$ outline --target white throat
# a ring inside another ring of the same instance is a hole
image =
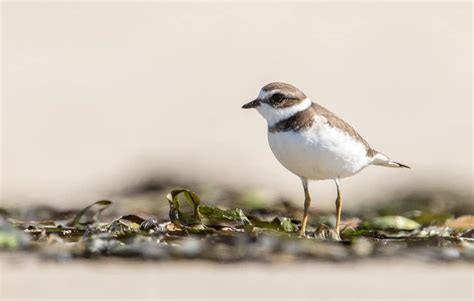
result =
[[[278,109],[274,108],[266,103],[262,103],[256,108],[261,115],[266,119],[269,126],[272,126],[281,121],[287,119],[297,113],[303,111],[307,109],[312,105],[312,101],[308,98],[299,103],[290,107]]]

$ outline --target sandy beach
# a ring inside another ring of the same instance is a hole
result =
[[[359,175],[343,180],[344,210],[361,211],[379,202],[402,199],[406,193],[420,192],[414,200],[443,204],[473,199],[472,88],[472,2],[300,1],[217,2],[113,1],[31,2],[1,1],[1,106],[0,209],[23,208],[32,221],[38,218],[33,206],[44,205],[53,208],[81,208],[98,200],[111,199],[118,205],[128,197],[124,192],[156,178],[173,179],[172,183],[194,183],[262,196],[271,210],[272,201],[289,200],[301,208],[304,199],[299,179],[278,164],[266,142],[267,125],[258,113],[241,110],[241,105],[255,98],[263,85],[273,81],[289,82],[302,89],[313,101],[323,105],[353,125],[374,148],[413,168],[409,170],[369,167]],[[474,266],[462,258],[455,262],[428,261],[427,257],[360,260],[356,262],[282,261],[272,264],[251,262],[223,264],[207,261],[114,260],[106,255],[96,260],[81,259],[59,262],[38,257],[38,253],[0,253],[0,300],[186,299],[260,299],[474,300]],[[312,183],[313,208],[333,210],[336,187],[332,181]],[[123,213],[150,217],[152,206],[168,207],[168,201],[150,203],[148,194],[138,195],[136,208]],[[473,214],[463,207],[456,211],[458,216]],[[190,184],[184,188],[198,191]],[[217,195],[213,205],[220,205]]]
[[[370,167],[358,176],[343,180],[347,206],[355,207],[414,189],[445,189],[472,195],[472,139],[471,4],[467,2],[385,3],[357,2],[245,3],[172,3],[158,2],[95,3],[91,2],[52,3],[2,2],[2,184],[1,202],[7,207],[43,203],[67,207],[109,197],[137,182],[156,176],[208,181],[213,185],[227,185],[240,189],[260,190],[272,196],[284,196],[299,200],[302,196],[299,179],[282,168],[272,155],[266,140],[266,124],[257,113],[240,110],[241,105],[256,97],[260,88],[270,81],[290,82],[303,90],[310,98],[331,110],[351,124],[378,150],[413,168],[409,171]],[[332,208],[335,190],[333,181],[312,183],[316,202],[320,208]]]
[[[214,299],[218,300],[231,299],[314,299],[323,300],[327,299],[416,300],[472,300],[474,283],[474,265],[465,263],[439,263],[435,265],[424,262],[398,260],[394,261],[376,261],[352,263],[322,263],[316,262],[296,263],[260,264],[245,263],[241,264],[219,264],[199,261],[189,262],[159,262],[110,260],[103,262],[79,261],[59,263],[39,260],[21,255],[0,254],[1,300],[26,299],[129,299],[155,299],[166,300],[181,299]]]

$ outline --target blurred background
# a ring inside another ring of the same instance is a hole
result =
[[[265,121],[256,112],[240,110],[242,104],[256,97],[261,87],[271,81],[289,82],[302,89],[310,98],[333,111],[350,123],[377,149],[410,166],[411,171],[370,167],[357,176],[343,181],[347,207],[357,207],[411,191],[447,191],[472,198],[472,54],[471,3],[333,3],[325,2],[303,3],[185,3],[131,2],[95,3],[85,2],[67,3],[24,3],[3,2],[2,6],[1,201],[3,206],[20,206],[39,203],[69,207],[99,199],[119,196],[121,192],[156,178],[172,179],[174,183],[195,183],[261,191],[270,198],[285,196],[300,203],[302,195],[299,179],[280,166],[267,146]],[[320,208],[332,207],[335,194],[334,183],[327,181],[312,184],[313,197]]]
[[[409,166],[412,170],[369,167],[357,176],[343,180],[344,219],[357,224],[356,217],[427,212],[430,220],[448,215],[471,220],[474,210],[472,180],[472,4],[468,2],[309,2],[289,3],[270,1],[248,3],[210,1],[184,3],[115,1],[27,2],[1,1],[1,142],[0,219],[8,211],[13,219],[44,221],[76,215],[77,209],[103,198],[118,201],[106,212],[111,220],[128,213],[167,222],[169,207],[163,194],[179,186],[197,191],[205,204],[244,208],[253,206],[253,213],[300,217],[303,195],[299,179],[281,166],[273,156],[267,143],[265,120],[255,111],[243,111],[240,106],[256,97],[261,87],[271,81],[284,81],[299,87],[311,98],[352,124],[376,149]],[[59,299],[76,298],[203,298],[277,298],[442,299],[473,299],[473,271],[467,260],[472,259],[472,230],[451,240],[427,240],[427,247],[402,248],[405,243],[381,241],[381,257],[376,247],[363,238],[350,245],[316,242],[311,250],[330,250],[314,257],[293,256],[301,261],[291,261],[287,253],[268,264],[236,261],[234,265],[205,260],[212,249],[202,249],[204,256],[192,261],[167,260],[168,252],[157,260],[134,259],[123,260],[106,255],[102,261],[67,257],[85,245],[73,246],[50,235],[42,250],[34,241],[35,257],[19,249],[0,253],[0,299],[15,298]],[[312,213],[312,225],[329,223],[334,211],[335,186],[331,181],[312,183],[313,208],[330,214]],[[216,255],[238,255],[237,249],[223,249],[217,238]],[[422,231],[446,230],[444,221]],[[345,262],[335,259],[342,250],[348,256]],[[261,238],[268,249],[280,247]],[[197,247],[185,239],[181,246]],[[350,257],[356,251],[368,257]]]

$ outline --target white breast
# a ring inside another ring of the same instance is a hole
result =
[[[312,127],[302,132],[293,132],[295,131],[268,133],[268,140],[272,151],[280,163],[296,175],[315,180],[332,179],[348,177],[357,173],[370,164],[370,160],[367,155],[367,151],[365,146],[342,131],[329,125],[322,119],[315,121]]]

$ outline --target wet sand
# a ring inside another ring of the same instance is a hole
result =
[[[253,263],[221,264],[197,261],[189,262],[158,262],[110,260],[97,262],[80,260],[60,263],[39,260],[21,255],[0,254],[1,271],[1,300],[21,299],[120,299],[218,299],[320,299],[429,300],[437,299],[448,300],[473,300],[474,274],[473,265],[466,263],[431,263],[410,261],[367,261],[355,263],[321,263],[315,262],[297,263],[257,264]]]

